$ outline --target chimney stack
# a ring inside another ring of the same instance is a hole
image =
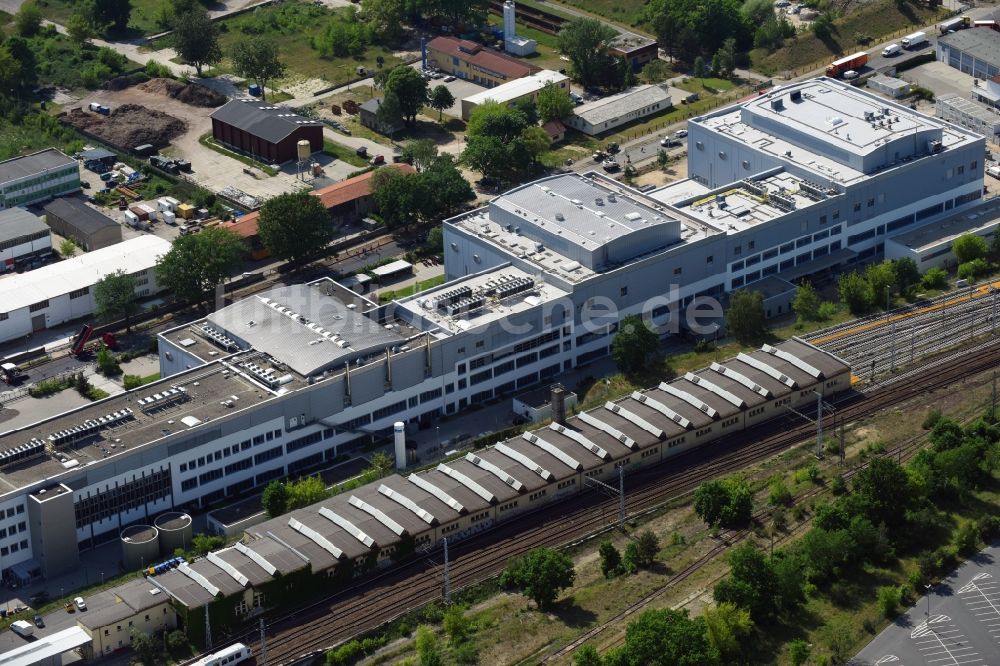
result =
[[[565,391],[562,385],[558,383],[551,386],[551,401],[552,421],[560,425],[564,424],[566,419],[565,396]]]

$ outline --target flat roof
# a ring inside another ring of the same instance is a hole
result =
[[[37,216],[22,207],[13,207],[0,211],[0,243],[16,239],[25,236],[48,231],[47,225]]]
[[[154,267],[158,258],[170,250],[170,242],[151,234],[131,238],[116,244],[44,266],[28,272],[8,276],[0,280],[0,312],[11,312],[45,300],[55,298],[81,288],[93,286],[105,276],[120,270],[131,274]]]
[[[109,227],[119,227],[117,223],[102,213],[89,206],[82,200],[71,197],[63,197],[54,200],[45,205],[43,209],[45,213],[57,216],[81,232],[88,235]]]
[[[46,663],[64,653],[92,642],[91,636],[84,630],[76,625],[69,628],[35,640],[17,648],[0,655],[0,666],[33,666],[40,663]]]
[[[161,604],[169,603],[169,598],[160,589],[141,576],[113,588],[96,593],[86,597],[87,611],[77,614],[77,622],[90,629],[97,629],[120,621]]]
[[[938,43],[945,46],[968,53],[978,59],[996,67],[1000,67],[1000,34],[988,27],[972,28],[957,31],[938,37]]]
[[[467,277],[463,277],[397,301],[414,321],[422,322],[426,330],[432,327],[448,334],[459,334],[467,330],[478,327],[565,297],[569,294],[548,282],[542,282],[520,269],[508,266]],[[456,298],[467,298],[476,300],[475,309],[452,312],[448,308]],[[510,296],[500,297],[498,289],[506,283],[521,283],[524,288]]]
[[[558,83],[568,80],[567,76],[555,71],[545,69],[486,90],[477,93],[465,98],[463,101],[478,105],[490,100],[501,103],[505,103],[539,91],[548,83]]]
[[[397,260],[375,268],[371,272],[378,278],[390,276],[402,272],[412,270],[413,264],[404,260]]]
[[[959,236],[970,233],[985,235],[981,233],[995,226],[1000,216],[1000,202],[994,199],[987,204],[965,212],[909,230],[902,231],[889,237],[889,241],[902,245],[918,252],[946,243],[950,243]]]
[[[221,332],[244,341],[253,348],[281,361],[302,376],[315,375],[335,365],[342,366],[345,360],[402,343],[404,339],[393,329],[387,329],[351,306],[313,286],[299,284],[275,287],[267,291],[240,300],[209,315],[206,322]]]
[[[76,160],[53,148],[50,148],[31,154],[13,158],[0,162],[0,183],[13,181],[29,177],[48,170],[61,168],[70,165],[76,165]]]
[[[970,116],[982,122],[996,126],[1000,124],[1000,114],[988,107],[958,95],[943,95],[936,98],[935,104],[949,106],[963,114]]]
[[[670,102],[670,94],[662,87],[655,84],[636,86],[622,92],[590,102],[586,103],[575,108],[573,114],[596,126],[605,122],[618,120],[621,116],[656,103]]]
[[[904,80],[894,77],[887,76],[882,74],[877,74],[869,79],[868,80],[869,87],[873,83],[880,85],[887,88],[894,89],[909,88],[910,84]]]
[[[949,123],[912,110],[893,101],[834,79],[821,77],[776,88],[767,94],[690,120],[691,125],[701,126],[778,160],[796,165],[831,182],[846,184],[864,180],[893,165],[932,155],[930,144],[940,140],[942,149],[971,144],[980,138]]]

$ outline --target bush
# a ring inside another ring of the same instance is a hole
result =
[[[99,372],[107,377],[116,376],[122,373],[122,371],[118,361],[106,346],[102,345],[99,349],[97,354],[96,361]]]
[[[820,303],[817,312],[817,319],[820,321],[825,321],[830,319],[838,313],[838,307],[834,302],[824,301]]]
[[[73,386],[75,378],[54,378],[40,381],[29,388],[29,396],[39,398],[54,394]]]
[[[985,275],[990,271],[990,265],[984,258],[978,258],[959,265],[957,273],[959,278],[972,282]]]
[[[1000,516],[992,515],[981,517],[977,523],[977,527],[979,534],[979,538],[985,542],[993,540],[996,536],[1000,535]]]
[[[895,586],[883,586],[878,589],[877,594],[878,604],[880,612],[885,618],[890,619],[896,615],[901,601],[901,589]]]
[[[770,483],[769,490],[769,503],[773,506],[781,506],[790,504],[792,500],[792,493],[781,479],[776,479]]]
[[[143,385],[142,378],[136,375],[132,375],[126,374],[123,378],[123,387],[127,390],[132,390],[140,387]]]
[[[942,414],[940,410],[936,409],[930,409],[926,415],[921,427],[925,430],[932,430],[942,418]]]
[[[843,495],[847,490],[847,485],[843,477],[838,474],[833,479],[831,485],[831,490],[834,495]]]
[[[962,525],[958,530],[955,537],[955,547],[957,552],[961,555],[967,557],[977,552],[979,544],[979,530],[976,524],[969,522]]]
[[[172,78],[172,71],[166,66],[153,60],[149,60],[146,64],[145,69],[145,73],[152,78]]]
[[[921,284],[928,289],[942,289],[947,287],[947,280],[948,276],[946,271],[939,267],[933,267],[926,272],[922,277]]]

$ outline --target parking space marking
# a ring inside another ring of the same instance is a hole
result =
[[[938,614],[931,616],[913,629],[910,636],[921,653],[925,664],[937,666],[960,666],[966,664],[978,664],[985,663],[983,659],[978,657],[978,653],[967,641],[963,641],[964,636],[948,615]]]
[[[981,622],[986,622],[987,631],[995,642],[1000,643],[1000,614],[1000,591],[994,591],[998,586],[990,573],[982,572],[977,574],[965,585],[958,589],[958,594],[973,616]]]
[[[899,663],[899,659],[896,655],[890,654],[888,655],[884,655],[874,662],[873,666],[882,666],[891,663],[896,664],[899,666],[904,666],[903,664]]]

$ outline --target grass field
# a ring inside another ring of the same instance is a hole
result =
[[[778,74],[790,71],[795,75],[803,73],[806,68],[819,67],[840,55],[863,49],[856,36],[867,36],[878,42],[882,38],[889,38],[909,33],[915,28],[945,17],[947,12],[931,10],[923,6],[907,3],[898,3],[894,0],[879,0],[835,21],[836,31],[829,40],[823,41],[810,32],[801,34],[785,42],[785,46],[771,54],[760,48],[750,52],[754,70],[769,74]]]
[[[614,21],[635,27],[639,26],[647,3],[643,0],[560,0],[571,6],[609,19]],[[549,4],[545,3],[544,7],[548,10]]]
[[[438,286],[444,283],[445,279],[445,275],[439,275],[419,282],[413,285],[397,290],[389,290],[379,293],[379,299],[380,303],[386,303],[396,299],[407,297],[419,292]]]
[[[168,4],[167,0],[131,0],[132,11],[130,16],[129,27],[132,32],[144,35],[149,35],[162,32],[163,28],[157,24],[156,17],[162,7]],[[42,11],[43,15],[54,22],[65,25],[69,17],[74,13],[78,0],[36,0],[36,3]]]

